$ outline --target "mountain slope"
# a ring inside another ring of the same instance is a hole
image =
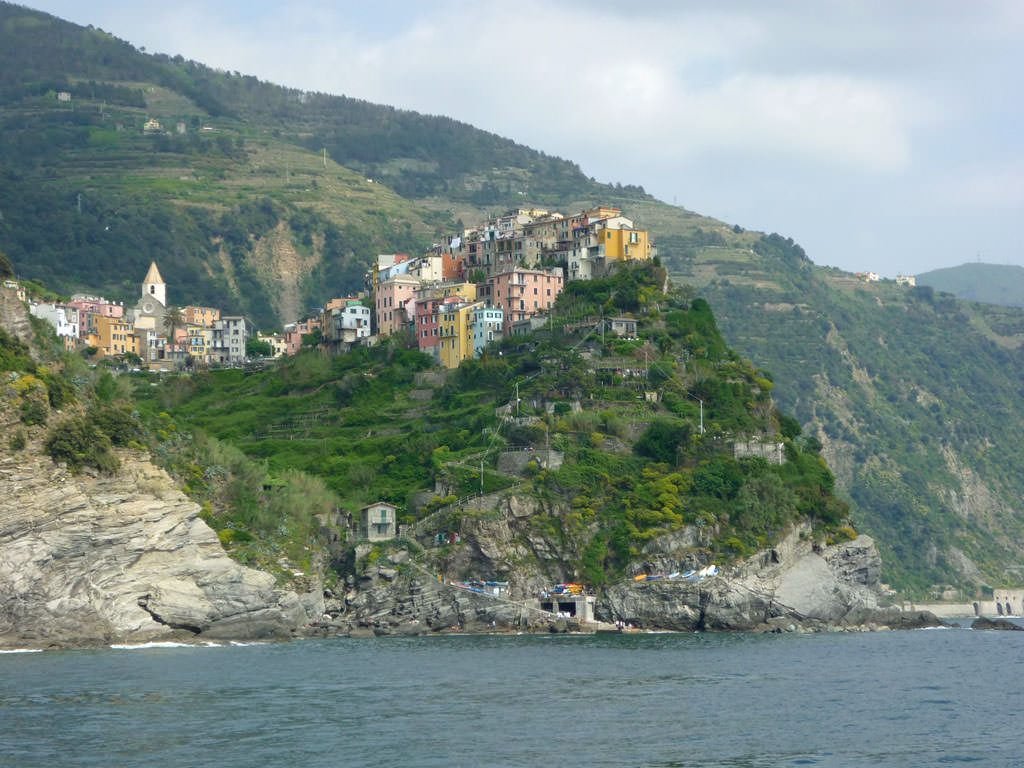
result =
[[[1024,307],[1024,267],[1013,265],[1000,265],[975,263],[955,267],[935,270],[917,275],[917,284],[931,287],[936,290],[952,294],[966,300],[1015,307]]]
[[[885,560],[886,576],[898,584],[924,590],[931,584],[1017,581],[1021,559],[1023,454],[1015,436],[1024,426],[1020,372],[1024,367],[1024,313],[1006,308],[968,304],[937,295],[928,287],[902,288],[889,281],[868,284],[842,272],[813,266],[793,243],[774,236],[760,240],[752,251],[721,246],[699,249],[690,257],[669,261],[672,275],[697,287],[717,309],[725,335],[742,351],[776,372],[776,400],[819,435],[841,487],[850,495],[859,525],[877,537]]]
[[[150,259],[160,262],[175,302],[213,304],[249,314],[263,327],[291,321],[310,306],[360,289],[363,273],[376,253],[421,251],[454,226],[449,199],[472,209],[529,198],[534,205],[584,194],[605,202],[618,194],[650,200],[638,188],[614,189],[588,181],[576,166],[446,118],[430,117],[347,98],[302,92],[215,70],[175,57],[146,55],[102,31],[80,27],[18,6],[0,2],[0,162],[0,249],[8,254],[23,277],[41,280],[56,291],[100,290],[118,299],[131,300]],[[430,207],[413,203],[397,194],[433,196]],[[258,253],[260,240],[273,231],[277,236]]]

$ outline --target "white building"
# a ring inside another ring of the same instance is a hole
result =
[[[30,306],[30,315],[42,319],[54,327],[59,338],[75,340],[80,338],[80,332],[79,311],[74,308],[53,304],[41,303]]]
[[[503,335],[504,315],[502,308],[493,306],[485,306],[472,311],[471,328],[473,343],[473,358],[479,358],[484,348],[493,341],[501,339]]]
[[[252,324],[247,318],[240,316],[226,316],[215,322],[214,327],[212,361],[223,363],[235,363],[243,361],[246,356],[246,341],[253,336],[255,330]]]
[[[396,537],[396,506],[386,502],[380,501],[360,509],[358,518],[359,526],[359,538],[371,541],[376,541],[390,539]]]

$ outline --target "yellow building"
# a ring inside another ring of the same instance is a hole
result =
[[[606,228],[600,235],[600,244],[604,246],[605,259],[621,261],[644,260],[652,258],[652,247],[646,230]]]
[[[138,346],[138,337],[134,334],[132,325],[125,322],[123,318],[114,318],[98,315],[94,317],[95,327],[96,346],[101,347],[106,355],[122,355],[129,352],[139,355]]]
[[[485,306],[484,302],[460,303],[450,302],[439,317],[439,355],[442,365],[449,369],[457,368],[462,360],[474,357],[473,331],[472,327],[475,317],[475,311]]]
[[[220,310],[216,308],[195,306],[186,306],[181,309],[183,319],[186,325],[194,325],[209,328],[213,328],[216,321],[220,320]]]
[[[189,325],[187,329],[188,337],[186,349],[188,354],[194,359],[195,364],[200,365],[208,364],[213,353],[213,341],[214,333],[213,329],[199,325]]]
[[[257,340],[270,344],[273,350],[273,357],[277,358],[281,357],[287,353],[287,343],[283,334],[275,333],[264,334],[261,332],[257,332]],[[326,324],[321,327],[327,327]]]
[[[457,283],[447,284],[443,286],[443,297],[447,298],[455,296],[459,297],[466,301],[471,302],[476,301],[477,295],[477,284],[469,282]]]

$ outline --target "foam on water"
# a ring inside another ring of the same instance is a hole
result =
[[[136,644],[113,644],[109,646],[113,650],[141,650],[159,648],[215,648],[224,646],[218,643],[209,642],[199,643],[186,643],[166,641],[158,641]]]

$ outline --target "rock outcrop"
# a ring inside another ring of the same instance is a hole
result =
[[[309,620],[296,594],[278,588],[272,575],[240,566],[226,555],[216,535],[198,516],[199,508],[174,487],[169,477],[140,454],[122,455],[122,469],[115,477],[92,474],[72,475],[43,456],[23,452],[0,461],[0,647],[60,647],[167,640],[240,639],[284,639]]]
[[[25,304],[20,301],[15,290],[7,288],[0,281],[0,326],[22,342],[31,347],[34,336]]]
[[[807,534],[806,528],[797,528],[775,547],[701,581],[677,579],[622,583],[609,588],[597,604],[597,616],[606,621],[617,621],[643,628],[685,631],[710,630],[730,630],[755,631],[864,627],[904,628],[941,625],[940,621],[928,612],[903,612],[899,608],[881,606],[879,596],[880,558],[871,538],[863,535],[852,541],[830,546],[817,545]]]
[[[993,619],[985,617],[978,617],[971,625],[971,629],[976,630],[989,630],[1020,631],[1024,630],[1024,626],[1016,624],[1006,619]]]

